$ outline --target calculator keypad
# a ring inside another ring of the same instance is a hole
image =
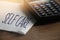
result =
[[[57,2],[53,1],[50,1],[51,4],[54,5],[54,6],[60,13],[60,6]]]
[[[48,3],[42,4],[37,3],[31,4],[33,8],[34,8],[38,15],[40,15],[42,17],[51,16],[55,15],[59,15],[60,13],[60,5],[56,2],[54,1],[56,0],[50,0]]]

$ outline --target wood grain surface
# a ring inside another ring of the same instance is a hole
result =
[[[27,34],[23,36],[15,33],[6,32],[4,31],[0,31],[0,40],[60,40],[60,22],[56,22],[58,23],[54,23],[45,25],[33,26]]]

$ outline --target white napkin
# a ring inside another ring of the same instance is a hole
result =
[[[30,20],[22,10],[21,12],[21,4],[20,3],[16,3],[4,1],[0,1],[0,30],[4,30],[8,31],[15,32],[22,34],[26,34],[30,28],[34,25],[35,21],[31,21],[34,19],[30,17],[31,18]]]

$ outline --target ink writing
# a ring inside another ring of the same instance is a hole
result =
[[[22,27],[26,28],[26,26],[27,26],[29,22],[29,18],[28,18],[24,16],[18,15],[11,13],[7,13],[5,16],[4,21],[3,19],[2,23],[10,25],[14,23],[15,26],[18,27]]]

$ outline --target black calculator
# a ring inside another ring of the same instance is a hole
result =
[[[25,9],[26,7],[25,11],[26,9],[31,15],[32,13],[32,15],[37,21],[37,23],[41,24],[52,23],[50,22],[55,22],[60,20],[60,4],[59,4],[54,0],[49,0],[41,3],[39,0],[34,0],[29,2],[27,1],[23,1],[25,2],[24,5]]]

